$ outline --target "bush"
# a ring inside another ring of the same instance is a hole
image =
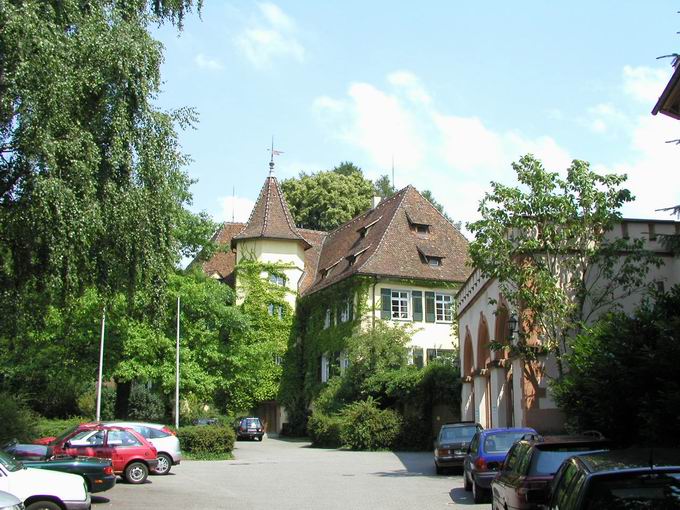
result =
[[[83,416],[87,416],[91,419],[96,419],[96,412],[97,392],[96,387],[87,390],[78,397],[77,404],[80,412]],[[106,386],[102,386],[101,413],[101,418],[103,421],[108,420],[115,420],[115,414],[116,392],[113,388]]]
[[[43,437],[54,437],[58,436],[67,430],[72,428],[82,423],[90,421],[90,419],[83,417],[73,417],[65,419],[61,419],[39,418],[35,425],[34,436],[31,440]]]
[[[411,415],[402,419],[402,423],[399,434],[395,442],[395,449],[400,450],[416,451],[429,450],[432,446],[432,434],[430,422],[421,416]]]
[[[5,393],[0,393],[0,445],[4,444],[12,439],[16,439],[23,442],[27,442],[34,438],[35,432],[35,416],[28,406],[22,398]]]
[[[343,426],[343,421],[341,417],[337,415],[327,415],[317,411],[312,414],[307,423],[307,431],[311,439],[314,446],[321,447],[337,447],[341,446],[341,442],[340,437]]]
[[[233,449],[236,437],[232,428],[223,426],[189,426],[178,429],[178,437],[181,443],[182,450],[186,452],[200,455],[211,454],[222,454],[231,453]]]
[[[165,417],[165,407],[161,397],[143,385],[138,384],[133,386],[130,392],[128,408],[128,419],[133,420],[156,422],[163,421]]]
[[[401,431],[402,419],[398,413],[390,409],[384,410],[379,409],[375,400],[370,398],[365,401],[356,402],[345,407],[342,412],[344,426],[341,431],[340,438],[343,445],[355,450],[374,450],[389,449],[394,447]]]

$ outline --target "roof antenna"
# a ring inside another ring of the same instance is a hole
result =
[[[283,151],[279,151],[274,149],[274,136],[272,135],[271,149],[267,150],[270,151],[271,157],[269,165],[270,170],[269,175],[271,177],[273,176],[275,163],[274,162],[274,156],[277,155],[283,154]]]
[[[233,186],[232,191],[232,223],[236,222],[235,221],[235,186]]]
[[[392,153],[392,186],[394,191],[396,191],[396,187],[394,173],[394,156]]]

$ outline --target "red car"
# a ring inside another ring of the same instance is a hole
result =
[[[130,428],[89,423],[78,426],[55,438],[51,437],[38,439],[35,443],[40,444],[46,444],[51,447],[54,455],[63,454],[75,456],[87,456],[111,459],[114,473],[124,476],[127,482],[134,484],[139,484],[145,481],[149,472],[156,467],[158,454],[156,448],[137,432]]]

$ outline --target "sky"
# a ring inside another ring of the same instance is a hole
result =
[[[200,119],[194,128],[179,132],[181,148],[193,158],[186,170],[194,180],[192,210],[209,212],[216,221],[246,221],[267,175],[272,135],[277,151],[275,175],[281,179],[332,168],[344,160],[358,165],[371,180],[393,172],[397,189],[411,184],[421,191],[428,188],[456,222],[478,220],[477,207],[492,180],[509,185],[517,183],[511,163],[527,152],[536,155],[549,170],[564,172],[573,159],[587,160],[598,173],[627,173],[626,186],[637,198],[623,209],[624,217],[672,219],[668,213],[655,210],[680,204],[680,145],[666,142],[680,138],[680,122],[664,116],[650,113],[672,73],[671,58],[657,58],[680,50],[678,2],[618,0],[551,2],[546,0],[465,2],[323,1],[239,2],[205,0],[201,14],[189,14],[180,33],[172,25],[154,28],[153,35],[165,45],[162,91],[156,103],[164,109],[194,107]]]

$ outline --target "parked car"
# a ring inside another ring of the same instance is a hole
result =
[[[0,510],[24,510],[25,508],[22,502],[15,496],[9,493],[0,490]]]
[[[108,459],[81,456],[77,457],[66,455],[60,455],[54,456],[50,447],[45,445],[23,444],[14,441],[3,446],[3,450],[16,459],[21,461],[24,466],[39,469],[45,469],[75,474],[80,476],[85,480],[89,493],[96,493],[105,491],[115,486],[116,476],[113,471],[112,461]]]
[[[158,463],[152,473],[160,475],[165,475],[169,473],[172,466],[179,465],[182,459],[182,454],[179,440],[175,433],[165,425],[161,424],[141,422],[104,422],[105,425],[118,426],[131,428],[139,433],[153,445],[158,450]]]
[[[680,449],[630,449],[578,455],[565,461],[555,477],[551,490],[549,504],[540,508],[554,510],[584,510],[675,509],[680,508]]]
[[[521,440],[515,443],[509,451],[500,471],[491,483],[492,503],[492,510],[534,510],[547,502],[550,484],[563,461],[572,456],[589,452],[609,450],[614,445],[602,437],[568,436],[558,436],[529,440]]]
[[[114,473],[122,475],[128,483],[139,484],[146,481],[149,471],[157,467],[157,449],[140,434],[132,429],[128,428],[89,423],[80,425],[73,430],[52,440],[49,445],[55,455],[64,454],[66,455],[96,457],[111,459]],[[47,438],[40,438],[39,442],[43,445]]]
[[[89,510],[91,501],[90,496],[84,481],[80,476],[66,473],[25,467],[21,462],[14,459],[5,452],[0,451],[0,490],[12,494],[22,501],[25,506],[26,510]]]
[[[218,425],[219,423],[217,418],[197,418],[192,421],[192,424],[196,426]]]
[[[436,473],[441,475],[445,468],[451,468],[453,467],[462,468],[464,459],[470,442],[477,431],[482,430],[482,425],[471,421],[463,421],[465,422],[449,423],[442,425],[434,444],[434,460]]]
[[[255,439],[261,441],[264,434],[264,427],[258,417],[244,417],[239,420],[235,428],[237,436],[237,438],[242,438]]]
[[[533,428],[493,428],[477,432],[471,441],[464,462],[463,478],[465,490],[472,490],[475,503],[481,503],[487,500],[490,492],[490,485],[500,468],[509,450],[516,441],[530,435],[539,435]]]

